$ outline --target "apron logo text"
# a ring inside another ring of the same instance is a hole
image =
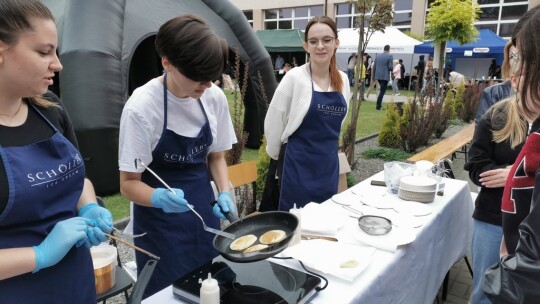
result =
[[[332,115],[336,115],[340,116],[346,113],[347,109],[346,107],[341,106],[337,106],[321,104],[317,104],[317,111],[323,112],[326,114]]]
[[[189,163],[193,162],[193,158],[198,154],[206,151],[207,146],[208,145],[204,144],[203,145],[199,145],[192,148],[186,155],[175,153],[164,153],[163,158],[164,161],[173,162],[179,162],[183,163],[187,162]]]
[[[82,166],[83,162],[79,154],[75,154],[72,159],[65,163],[59,164],[57,167],[32,173],[27,173],[27,179],[31,186],[35,186],[44,184],[48,184],[47,187],[56,185],[58,182],[62,182],[67,179],[78,173],[79,171],[78,169]]]

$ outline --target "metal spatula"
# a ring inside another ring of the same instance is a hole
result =
[[[207,226],[203,219],[198,212],[197,212],[188,204],[187,203],[188,208],[199,217],[203,225],[204,230],[212,233],[218,235],[231,239],[236,239],[235,235],[230,233],[225,232],[211,227]],[[174,193],[175,193],[167,183],[163,180],[154,172],[149,168],[139,159],[135,159],[135,166],[137,169],[137,163],[138,163],[147,170],[155,177],[170,191]]]

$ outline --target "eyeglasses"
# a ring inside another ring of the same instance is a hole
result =
[[[308,46],[313,47],[317,47],[319,44],[319,42],[322,42],[323,46],[330,46],[333,42],[335,38],[327,36],[328,37],[324,37],[321,39],[311,38],[307,40]]]

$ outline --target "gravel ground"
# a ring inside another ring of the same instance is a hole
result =
[[[355,178],[357,182],[363,181],[365,179],[382,170],[383,170],[383,165],[385,161],[380,159],[365,159],[360,154],[367,149],[379,147],[376,135],[375,137],[359,141],[355,147],[356,159],[358,159],[357,165],[351,173]],[[118,244],[118,249],[122,262],[125,263],[134,260],[134,254],[133,250],[122,243]],[[460,131],[464,126],[451,125],[445,132],[440,139],[433,138],[430,142],[431,145]],[[108,300],[107,303],[116,304],[125,304],[126,300],[123,293]],[[114,225],[122,230],[127,223],[124,221],[120,221]],[[426,148],[425,147],[418,149],[417,153]],[[131,293],[131,289],[130,291],[127,293]]]

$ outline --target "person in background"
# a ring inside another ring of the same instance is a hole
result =
[[[493,303],[536,303],[540,295],[540,268],[538,264],[540,257],[540,204],[540,179],[535,177],[539,175],[540,155],[540,134],[536,129],[529,136],[510,172],[503,195],[502,209],[503,239],[501,246],[501,259],[486,272],[483,285],[483,289]],[[538,31],[540,27],[540,10],[533,8],[533,14],[526,13],[522,18],[527,18],[513,41],[518,50],[515,55],[519,63],[516,73],[517,83],[517,95],[524,114],[529,121],[538,120],[540,112],[540,75],[538,71],[540,59],[540,36]]]
[[[517,50],[510,39],[506,45],[504,49],[504,56],[502,72],[502,77],[505,81],[501,83],[490,86],[484,89],[481,94],[475,118],[475,123],[477,123],[488,109],[493,105],[499,101],[505,99],[509,97],[511,93],[511,83],[509,79],[510,73],[509,74],[510,67],[511,57],[510,59],[511,54],[515,54]]]
[[[502,72],[501,70],[501,66],[498,65],[496,68],[495,72],[494,79],[501,79]]]
[[[384,48],[384,52],[376,57],[373,68],[374,78],[379,83],[380,89],[376,105],[376,110],[383,110],[382,105],[383,98],[390,80],[390,73],[393,69],[393,56],[389,54],[390,50],[390,46],[385,44]]]
[[[400,95],[398,83],[401,81],[401,63],[400,65],[399,60],[396,59],[394,60],[393,61],[393,65],[394,65],[392,73],[392,85],[393,93],[395,96],[399,96]]]
[[[339,45],[336,22],[327,16],[318,16],[309,20],[305,30],[304,47],[309,57],[309,63],[290,70],[279,84],[270,103],[264,124],[264,128],[267,141],[266,151],[272,160],[277,161],[277,171],[278,181],[276,181],[276,173],[269,170],[266,187],[272,187],[268,181],[274,182],[274,186],[278,185],[280,194],[279,202],[263,201],[259,210],[290,210],[293,206],[302,207],[311,202],[321,203],[337,193],[339,172],[338,151],[339,136],[343,120],[347,113],[350,90],[349,82],[346,74],[338,70],[336,60],[336,51]]]
[[[189,204],[201,215],[207,225],[216,229],[220,229],[220,219],[225,220],[224,212],[237,212],[230,193],[225,153],[236,141],[225,94],[211,82],[221,75],[227,62],[228,54],[228,44],[210,29],[206,22],[194,15],[181,15],[166,22],[160,27],[156,37],[155,45],[165,73],[135,90],[125,105],[120,122],[119,148],[120,189],[122,194],[133,202],[133,234],[147,233],[144,237],[134,239],[135,245],[161,257],[144,293],[145,298],[170,285],[177,279],[219,255],[212,245],[214,235],[204,230],[200,219],[190,209]],[[136,252],[137,271],[139,275],[149,257]],[[174,191],[169,190],[143,166],[142,162],[164,180]],[[219,192],[217,203],[210,182],[211,177]]]
[[[275,69],[278,70],[282,69],[283,66],[285,62],[283,57],[279,54],[278,53],[275,63]]]
[[[433,59],[432,57],[428,57],[423,74],[423,83],[421,93],[425,94],[427,89],[429,89],[435,92],[436,88],[435,74],[434,73],[435,71],[433,65]]]
[[[450,73],[453,72],[453,69],[451,64],[449,64],[445,67],[444,72],[444,80],[450,82]]]
[[[112,231],[112,217],[110,212],[97,205],[94,188],[85,175],[84,161],[78,149],[73,126],[65,109],[57,97],[49,93],[44,97],[55,73],[61,70],[62,66],[56,54],[58,42],[54,17],[44,4],[36,0],[2,0],[0,4],[0,89],[0,303],[96,303],[96,294],[92,261],[88,248],[108,239],[104,234]]]
[[[367,53],[363,54],[366,56],[366,60],[364,63],[364,65],[366,69],[366,85],[369,86],[371,85],[372,73],[372,68],[371,68],[373,59],[372,61],[371,59],[373,58],[368,54]]]
[[[348,76],[350,82],[350,86],[353,86],[354,84],[354,74],[356,66],[357,57],[356,53],[352,53],[349,57],[348,60],[348,64],[347,68]]]
[[[291,68],[291,65],[289,63],[285,63],[283,69],[283,70],[286,74]]]
[[[419,60],[416,67],[415,65],[415,67],[417,74],[417,85],[420,90],[423,88],[423,81],[424,77],[425,63],[424,59],[425,57],[424,55],[420,55],[419,58]]]
[[[372,90],[375,90],[376,93],[378,87],[379,88],[380,88],[378,82],[373,78],[374,74],[375,73],[371,72],[370,75],[370,84],[365,94],[365,99],[368,99]],[[367,70],[369,71],[373,71],[373,67],[375,62],[374,59],[371,63],[370,68]]]
[[[520,109],[517,98],[513,97],[497,103],[484,114],[476,125],[474,137],[468,152],[469,156],[464,168],[469,172],[469,177],[480,189],[476,200],[473,215],[472,261],[473,273],[482,274],[492,265],[498,262],[500,245],[503,233],[502,228],[501,202],[505,183],[512,165],[516,159],[525,141],[529,128],[526,120]],[[474,275],[473,280],[473,287],[471,297],[471,303],[480,304],[491,303],[482,291],[482,285],[483,275]],[[509,59],[510,71],[513,86],[517,86],[517,80],[514,73],[518,65],[517,58]]]
[[[496,61],[495,59],[492,59],[491,63],[488,70],[488,79],[490,79],[494,78],[496,74],[496,70],[497,66]]]
[[[404,88],[405,72],[405,67],[402,59],[399,59],[400,71],[400,79],[398,83],[398,88]]]

